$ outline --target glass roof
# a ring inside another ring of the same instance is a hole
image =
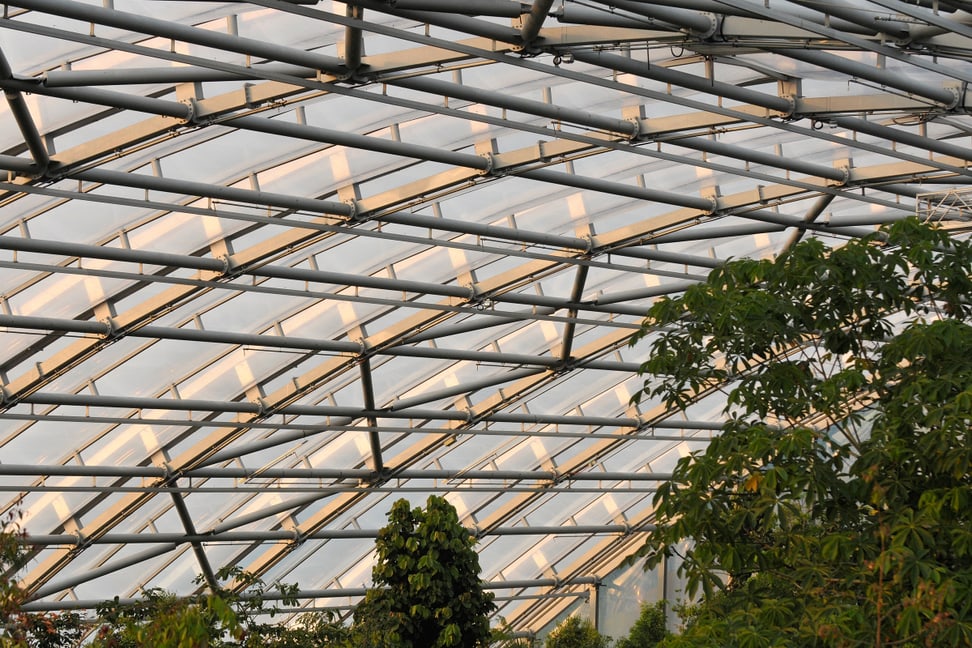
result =
[[[516,629],[537,630],[623,565],[652,516],[652,490],[682,455],[701,447],[719,426],[721,405],[709,398],[680,413],[654,402],[630,403],[645,350],[627,344],[653,298],[680,291],[732,256],[773,257],[805,235],[835,244],[916,212],[926,218],[962,218],[939,210],[969,184],[972,5],[958,1],[605,0],[181,1],[9,0],[0,22],[0,283],[0,381],[0,477],[7,509],[21,497],[34,558],[23,578],[40,608],[81,607],[155,586],[187,594],[196,575],[235,565],[273,582],[297,583],[306,607],[353,604],[370,578],[372,540],[394,498],[444,493],[480,540],[483,576],[500,597],[500,612]]]

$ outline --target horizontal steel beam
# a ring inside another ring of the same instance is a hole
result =
[[[29,546],[49,546],[54,545],[69,546],[158,544],[163,543],[176,545],[190,543],[210,544],[252,542],[295,542],[294,532],[283,529],[267,531],[231,531],[215,533],[182,534],[174,533],[109,533],[90,540],[72,534],[28,535],[23,539],[23,544]],[[575,535],[624,535],[653,530],[656,526],[649,524],[635,526],[611,524],[607,525],[582,525],[499,527],[481,532],[474,527],[465,529],[473,537],[527,536],[540,535],[566,536]],[[367,529],[349,528],[323,530],[298,538],[300,542],[312,540],[377,539],[380,529]]]
[[[273,414],[333,417],[344,417],[353,420],[371,416],[381,419],[420,419],[444,421],[485,422],[536,425],[582,425],[600,427],[616,427],[637,429],[666,427],[670,429],[682,429],[682,422],[655,423],[636,417],[620,417],[503,412],[476,415],[464,410],[430,409],[418,408],[365,410],[361,408],[344,406],[290,404],[274,410]],[[95,395],[36,392],[26,395],[16,402],[26,404],[71,406],[97,408],[119,408],[133,410],[220,412],[254,415],[264,414],[262,405],[252,402]],[[415,428],[414,433],[442,434],[443,430]],[[8,407],[16,404],[8,401],[3,404]],[[691,423],[688,427],[695,429],[699,424]],[[275,436],[281,442],[286,435]],[[137,418],[131,421],[137,423]]]
[[[0,463],[0,475],[83,477],[106,477],[172,480],[186,478],[209,479],[291,479],[373,480],[377,473],[370,469],[278,468],[242,468],[235,466],[206,467],[189,469],[174,475],[167,468],[152,466],[27,465]],[[610,481],[654,482],[671,479],[671,473],[637,472],[612,472],[602,471],[563,473],[553,470],[536,471],[488,470],[399,469],[389,468],[380,475],[383,479],[414,479],[472,481],[498,480],[503,481],[521,481],[526,480],[556,483],[562,481]]]
[[[520,590],[539,588],[556,590],[580,586],[587,586],[599,583],[603,580],[598,576],[579,576],[565,579],[552,578],[485,581],[482,587],[489,591]],[[33,601],[25,603],[22,607],[25,611],[32,612],[67,610],[93,610],[104,604],[104,600],[91,599],[91,600],[67,599],[53,602]],[[367,588],[354,588],[315,589],[299,590],[296,597],[307,599],[332,598],[357,598],[365,595]],[[292,596],[289,592],[285,594],[274,591],[267,591],[254,596],[258,596],[265,601],[275,601]],[[142,599],[127,598],[116,601],[121,605],[129,605],[137,603]],[[248,600],[248,595],[244,593],[238,596],[244,600]]]
[[[347,70],[341,59],[286,46],[281,46],[267,41],[201,29],[144,15],[65,0],[11,0],[10,5],[67,18],[123,29],[261,58],[269,59],[329,72],[341,73]]]

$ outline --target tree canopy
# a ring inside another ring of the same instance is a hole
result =
[[[659,398],[672,407],[685,407],[701,398],[722,399],[726,421],[722,433],[701,450],[683,458],[655,496],[657,528],[638,553],[653,567],[666,555],[678,555],[691,595],[702,594],[704,602],[691,610],[683,634],[660,644],[666,646],[972,646],[972,450],[968,436],[972,418],[972,246],[911,218],[831,250],[813,238],[800,243],[773,260],[734,260],[713,271],[705,282],[653,305],[636,339],[650,339],[644,386],[636,398]]]
[[[476,541],[460,523],[455,508],[442,497],[430,495],[425,509],[411,508],[407,500],[401,498],[392,507],[387,525],[380,530],[376,541],[377,563],[373,570],[373,586],[355,610],[352,642],[359,647],[373,646],[377,648],[476,648],[488,646],[490,641],[489,617],[495,608],[493,594],[483,591],[478,556],[473,548]]]

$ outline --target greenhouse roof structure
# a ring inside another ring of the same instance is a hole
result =
[[[653,300],[685,289],[732,256],[773,257],[806,235],[834,244],[916,213],[963,231],[971,170],[972,3],[962,0],[532,0],[247,0],[6,0],[0,26],[0,293],[0,458],[1,510],[20,509],[33,558],[22,575],[35,609],[88,608],[112,595],[131,599],[148,587],[191,593],[194,579],[234,565],[271,582],[297,583],[304,608],[353,605],[370,581],[373,539],[394,499],[444,494],[476,535],[484,577],[513,628],[538,630],[618,573],[652,521],[652,492],[680,457],[703,446],[721,426],[722,403],[708,398],[681,412],[649,400],[632,404],[645,347],[627,344]]]

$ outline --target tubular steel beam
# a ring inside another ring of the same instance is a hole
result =
[[[291,468],[262,467],[258,468],[243,468],[231,465],[185,469],[175,474],[166,468],[157,466],[27,465],[0,463],[0,475],[42,476],[49,477],[108,477],[167,480],[174,478],[215,479],[302,479],[315,480],[326,479],[359,481],[372,479],[375,471],[368,469]],[[481,481],[491,480],[506,481],[533,481],[554,483],[564,481],[617,481],[650,482],[663,481],[671,478],[671,474],[666,472],[613,471],[564,473],[554,470],[530,471],[526,470],[426,469],[390,469],[386,477],[394,479]],[[288,510],[301,505],[302,500],[281,509]]]
[[[345,70],[344,63],[341,59],[327,56],[291,47],[277,45],[266,41],[205,30],[147,16],[65,0],[11,0],[10,5],[53,15],[142,33],[261,58],[268,59],[339,74]]]
[[[535,588],[561,589],[581,585],[590,585],[600,578],[595,576],[582,576],[568,579],[544,578],[488,581],[483,583],[483,588],[487,590],[517,590]],[[53,610],[74,610],[95,609],[104,604],[104,600],[75,600],[71,599],[49,604],[37,601],[28,602],[23,605],[23,610],[34,612]],[[300,590],[297,594],[298,598],[316,599],[321,598],[350,598],[363,596],[367,591],[366,587],[355,588],[315,589]],[[257,595],[263,600],[278,600],[292,596],[289,592],[285,594],[274,591],[266,591]],[[141,599],[119,599],[118,603],[122,605],[138,603]],[[248,600],[247,593],[239,594],[241,600]]]
[[[35,164],[41,169],[46,169],[50,162],[50,158],[45,144],[32,117],[21,92],[5,84],[13,79],[13,72],[5,55],[0,48],[0,83],[4,88],[5,98],[23,137]]]
[[[219,585],[202,544],[203,540],[195,539],[197,535],[193,521],[181,493],[174,491],[170,491],[176,512],[186,532],[187,540],[191,547],[203,576],[207,584],[213,592],[219,591]]]
[[[537,37],[550,10],[553,4],[554,0],[534,0],[529,13],[523,14],[521,20],[522,24],[520,35],[525,47],[529,47]]]
[[[594,0],[600,4],[604,4],[636,14],[659,20],[676,26],[687,31],[692,34],[705,38],[711,36],[715,31],[717,24],[715,16],[693,11],[674,8],[665,3],[647,2],[635,2],[628,0]]]
[[[285,529],[262,531],[224,531],[196,534],[160,533],[144,534],[130,533],[108,534],[91,541],[89,545],[103,545],[124,544],[129,545],[162,543],[178,545],[189,543],[285,542],[294,540],[293,532]],[[544,535],[566,536],[575,535],[625,535],[653,530],[656,526],[648,524],[638,526],[618,524],[582,525],[498,527],[489,531],[481,531],[475,527],[467,528],[469,535],[477,537],[498,537]],[[303,536],[302,540],[372,539],[379,535],[380,529],[347,528],[322,530],[308,536]],[[84,544],[85,540],[73,534],[31,535],[25,537],[23,543],[28,546],[77,545]]]

